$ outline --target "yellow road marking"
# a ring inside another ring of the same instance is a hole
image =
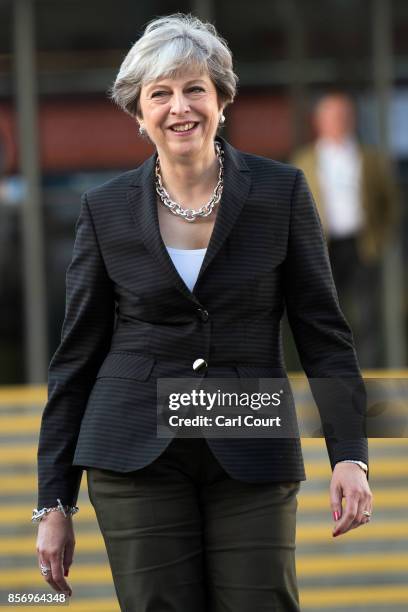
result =
[[[37,490],[37,474],[32,474],[28,475],[4,474],[0,476],[0,490],[3,497],[11,494],[24,493],[30,493],[35,494]],[[377,487],[374,492],[374,504],[376,510],[393,508],[397,509],[407,507],[408,505],[408,487],[392,488],[379,488]],[[329,507],[329,491],[307,492],[301,488],[300,492],[298,496],[299,502],[299,506],[302,511],[309,511],[324,510]],[[86,492],[86,476],[84,476],[80,488]]]
[[[7,416],[0,416],[0,428],[1,436],[9,435],[22,434],[22,435],[27,434],[39,433],[41,422],[41,414],[24,414],[23,415]]]
[[[32,555],[36,556],[35,549],[35,543],[36,535],[34,531],[32,536],[7,537],[2,537],[0,540],[0,555],[7,556],[21,556]],[[76,541],[75,552],[81,554],[105,551],[105,547],[102,535],[99,533],[82,533],[76,536]]]
[[[0,404],[27,403],[43,403],[47,398],[47,384],[39,384],[37,385],[4,385],[0,387]],[[362,374],[364,378],[408,379],[408,368],[403,369],[391,369],[363,370]],[[303,372],[288,372],[289,379],[306,382],[307,378]]]
[[[385,477],[390,477],[394,478],[408,476],[408,459],[404,459],[399,457],[385,457],[381,458],[372,458],[370,461],[371,480],[376,478]],[[0,465],[35,465],[37,460],[37,445],[17,445],[8,447],[0,447]],[[305,459],[305,466],[307,473],[308,479],[325,478],[330,478],[331,474],[330,466],[327,458],[324,457],[320,460],[313,461]]]
[[[368,438],[368,444],[369,448],[383,449],[385,450],[389,449],[393,449],[396,447],[404,447],[408,449],[408,438]],[[301,441],[302,447],[306,450],[322,450],[327,454],[325,440],[322,438],[302,438]]]
[[[0,505],[0,524],[8,524],[17,525],[30,524],[30,519],[32,515],[32,511],[37,500],[33,498],[33,505],[28,506],[20,505]],[[73,517],[73,521],[82,523],[85,522],[96,521],[96,517],[95,512],[90,503],[80,504],[80,511]],[[31,523],[34,529],[35,525]],[[1,479],[0,481],[0,487],[1,485]]]
[[[296,538],[298,544],[324,543],[334,547],[339,542],[355,540],[361,541],[390,540],[401,540],[408,539],[408,521],[401,521],[373,522],[366,526],[354,529],[335,539],[331,534],[334,523],[328,518],[326,523],[312,524],[298,523]],[[33,536],[19,536],[7,538],[3,537],[0,540],[0,554],[7,555],[7,554],[20,555],[31,554],[35,548],[35,541],[37,529],[33,524]],[[77,536],[76,549],[81,552],[93,552],[102,549],[104,545],[100,532],[96,531],[95,533],[83,533]],[[91,506],[84,506],[80,513],[75,515],[74,522],[92,522],[98,530],[96,516]],[[27,523],[27,510],[19,508],[18,524]],[[18,522],[15,517],[18,512],[14,512],[10,517],[9,523],[14,525]]]
[[[404,572],[408,569],[408,553],[398,553],[386,554],[382,552],[381,554],[343,554],[323,555],[319,554],[313,555],[297,555],[297,559],[296,563],[298,576],[303,577],[307,577],[319,575],[336,575],[353,573],[353,575],[370,573],[381,574]]]
[[[370,459],[370,483],[372,484],[376,478],[385,478],[383,477],[398,478],[408,476],[408,459],[404,459],[397,457],[385,457],[383,458],[375,458]],[[330,479],[332,474],[332,471],[327,461],[309,461],[305,458],[305,469],[308,480],[313,480],[325,478]]]
[[[374,500],[373,505],[376,511],[384,509],[405,509],[408,504],[408,488],[396,488],[382,489],[376,488],[374,492]],[[299,504],[299,510],[303,512],[322,511],[326,509],[330,511],[330,505],[329,490],[322,492],[306,493],[301,491],[298,496]],[[345,507],[345,499],[343,499],[343,507]]]
[[[38,586],[43,586],[44,581],[36,564],[38,560],[34,559],[32,568],[18,568],[2,569],[0,576],[0,587],[4,589],[22,587],[27,585]],[[86,585],[90,583],[99,584],[110,584],[112,581],[112,575],[108,564],[104,565],[75,565],[74,563],[70,569],[69,576],[71,586],[74,584]]]
[[[334,546],[341,542],[362,541],[371,542],[377,540],[398,541],[403,540],[408,538],[408,521],[401,521],[373,522],[350,531],[336,538],[332,538],[332,529],[335,523],[328,520],[327,525],[321,524],[306,524],[298,523],[296,530],[296,539],[298,544],[313,544],[322,543]]]
[[[298,578],[303,578],[317,576],[325,576],[354,574],[353,576],[366,573],[385,574],[404,571],[408,568],[408,555],[403,553],[389,554],[376,555],[369,554],[331,555],[297,555],[296,568]],[[73,564],[70,570],[70,578],[73,584],[109,584],[113,581],[108,562],[104,564]],[[37,560],[33,559],[33,567],[27,568],[11,568],[3,569],[0,575],[0,586],[4,588],[20,587],[29,584],[42,584],[42,579],[37,567]]]
[[[402,604],[408,603],[408,586],[395,584],[391,585],[378,586],[370,584],[369,585],[356,587],[341,587],[322,589],[303,589],[300,593],[300,601],[302,610],[311,607],[329,607],[352,606],[353,610],[356,606],[371,605],[377,605]]]
[[[0,405],[6,406],[11,404],[43,404],[47,398],[47,389],[46,385],[12,385],[8,386],[0,386]]]

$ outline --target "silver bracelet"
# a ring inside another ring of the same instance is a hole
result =
[[[54,507],[45,507],[40,510],[34,508],[32,517],[31,522],[35,523],[39,523],[43,518],[47,514],[53,511],[60,511],[64,516],[66,518],[73,515],[79,511],[79,508],[76,506],[63,506],[61,500],[57,498],[58,505]]]

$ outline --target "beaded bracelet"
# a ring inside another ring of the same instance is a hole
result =
[[[43,518],[47,514],[53,511],[60,511],[64,516],[66,518],[73,515],[79,511],[79,508],[76,506],[71,506],[67,505],[64,507],[61,502],[60,498],[57,498],[58,505],[54,507],[45,508],[45,507],[40,510],[38,509],[33,509],[33,514],[31,520],[31,522],[35,523],[39,523]]]

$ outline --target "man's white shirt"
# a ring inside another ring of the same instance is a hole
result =
[[[361,186],[362,164],[357,142],[353,138],[348,138],[338,143],[321,138],[316,142],[317,166],[317,177],[320,185],[321,197],[325,212],[325,219],[327,226],[327,233],[332,238],[341,238],[350,236],[359,232],[365,221],[361,200]]]

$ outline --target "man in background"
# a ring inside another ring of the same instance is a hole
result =
[[[343,93],[331,93],[321,98],[315,108],[313,117],[317,138],[315,142],[298,151],[293,158],[293,164],[304,171],[315,200],[326,235],[333,274],[341,305],[353,332],[360,364],[364,369],[384,366],[384,344],[382,332],[381,301],[381,260],[396,221],[398,195],[395,181],[384,157],[379,151],[359,143],[355,133],[356,125],[356,113],[351,99]]]

